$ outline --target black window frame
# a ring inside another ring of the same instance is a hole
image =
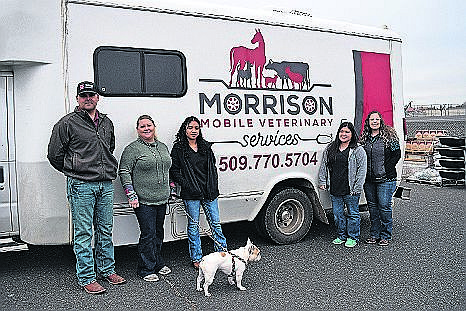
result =
[[[106,97],[163,97],[176,98],[183,97],[187,92],[187,75],[186,58],[182,52],[176,50],[156,49],[109,46],[99,46],[94,50],[93,57],[94,81],[99,94]],[[112,93],[106,92],[100,84],[98,65],[98,54],[102,51],[121,51],[126,52],[139,53],[140,59],[140,75],[142,92],[134,93]],[[167,93],[160,93],[146,92],[145,73],[145,61],[144,55],[146,54],[170,55],[179,57],[181,61],[181,78],[182,88],[181,92],[175,94]]]

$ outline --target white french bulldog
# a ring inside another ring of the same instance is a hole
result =
[[[228,283],[235,286],[235,278],[236,280],[236,286],[241,290],[246,290],[246,288],[241,284],[244,271],[245,271],[247,262],[258,261],[261,259],[260,251],[248,238],[246,246],[240,248],[227,253],[223,252],[215,252],[205,256],[202,259],[199,268],[199,274],[197,278],[197,290],[200,291],[204,290],[205,296],[211,296],[208,290],[208,288],[213,282],[217,269],[228,275]],[[205,281],[202,290],[201,283],[204,279]]]

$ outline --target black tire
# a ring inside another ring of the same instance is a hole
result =
[[[264,238],[268,238],[268,234],[266,230],[265,223],[265,208],[262,208],[261,210],[255,218],[254,221],[255,226],[256,230],[260,237]]]
[[[299,242],[309,232],[313,219],[313,210],[311,201],[303,191],[293,188],[286,188],[276,193],[265,208],[264,219],[265,230],[268,236],[277,244],[289,244]]]

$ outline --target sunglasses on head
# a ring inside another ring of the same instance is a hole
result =
[[[82,93],[78,95],[79,97],[84,98],[93,97],[97,94],[95,93]]]

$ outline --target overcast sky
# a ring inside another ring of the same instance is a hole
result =
[[[254,8],[263,8],[270,7],[304,9],[311,12],[314,17],[344,21],[378,27],[386,25],[401,36],[403,41],[402,52],[403,62],[404,96],[405,104],[412,100],[415,104],[446,103],[460,104],[466,101],[466,0],[295,0],[236,0],[232,1],[224,0],[200,0],[204,2],[218,3],[226,5]]]

